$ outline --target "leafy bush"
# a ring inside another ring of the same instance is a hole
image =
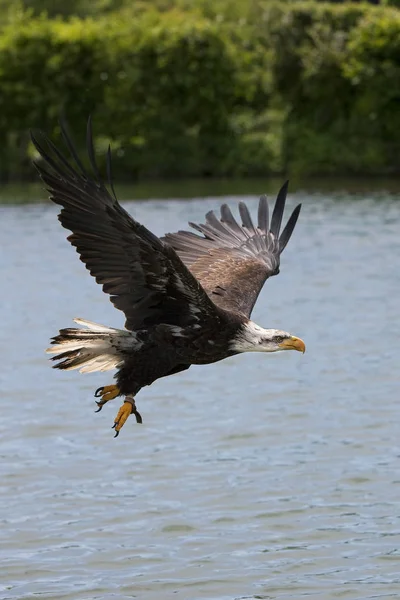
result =
[[[264,77],[254,77],[257,69],[263,69],[263,56],[245,46],[236,35],[236,44],[211,21],[202,18],[196,13],[174,11],[165,13],[149,11],[133,21],[118,16],[96,21],[75,19],[69,22],[26,18],[6,26],[0,38],[0,131],[5,139],[3,161],[3,176],[20,176],[30,167],[26,159],[29,127],[39,127],[51,132],[56,130],[59,117],[66,114],[72,130],[82,131],[88,114],[93,113],[96,131],[111,138],[115,150],[115,171],[122,177],[155,176],[212,175],[240,172],[247,170],[229,157],[240,156],[241,136],[232,123],[232,115],[245,109],[246,104],[263,106]],[[245,154],[250,143],[247,138],[243,140]],[[105,146],[106,140],[99,135],[100,146]],[[15,171],[13,165],[21,163],[23,167]],[[251,71],[252,59],[257,63]]]
[[[400,114],[398,109],[400,98],[400,13],[396,10],[379,14],[365,15],[358,28],[351,33],[349,40],[349,58],[343,66],[344,76],[351,82],[353,91],[353,112],[357,117],[360,131],[366,132],[368,137],[381,142],[381,154],[380,158],[382,165],[392,170],[398,170],[400,163]]]
[[[174,12],[160,15],[150,15],[143,19],[139,27],[128,22],[118,24],[117,33],[113,30],[108,37],[109,69],[103,111],[109,122],[108,131],[124,150],[126,167],[130,166],[131,173],[141,175],[215,174],[215,165],[219,164],[233,142],[234,134],[230,125],[229,117],[235,102],[236,78],[236,65],[229,44],[219,33],[214,24],[195,15]]]
[[[383,68],[387,57],[373,55],[372,48],[385,46],[385,53],[392,52],[392,69],[400,66],[397,48],[400,37],[399,17],[395,10],[361,4],[345,4],[335,5],[300,2],[292,5],[270,5],[267,10],[266,27],[274,50],[273,71],[273,87],[280,96],[287,110],[282,135],[282,161],[286,169],[306,171],[310,173],[367,173],[398,169],[398,160],[393,154],[393,146],[381,127],[381,104],[371,100],[371,94],[386,96],[385,88],[396,89],[387,74],[379,79],[378,70],[372,69],[373,60]],[[380,31],[370,23],[381,23],[382,18],[385,23],[391,22],[392,31]],[[370,76],[362,90],[360,84],[361,70]],[[387,106],[387,118],[394,118],[394,104]],[[372,102],[376,109],[370,111],[366,106]],[[367,40],[371,48],[365,47]]]
[[[298,169],[314,173],[379,172],[398,169],[399,161],[397,94],[400,87],[400,18],[397,9],[354,2],[333,4],[325,2],[257,0],[248,4],[237,0],[163,0],[130,2],[123,0],[95,0],[105,13],[95,20],[76,18],[66,21],[41,16],[36,18],[18,8],[0,30],[0,178],[22,178],[33,174],[30,166],[28,129],[35,126],[55,134],[59,117],[65,113],[73,131],[82,132],[89,112],[93,115],[97,149],[103,150],[111,139],[114,150],[114,169],[119,178],[187,176],[254,175]],[[83,13],[95,5],[85,0],[73,0]],[[47,2],[35,2],[35,10]],[[107,12],[120,5],[120,12]]]
[[[67,114],[74,127],[82,128],[88,114],[94,111],[98,103],[102,101],[103,83],[101,76],[104,60],[103,46],[99,28],[95,23],[76,20],[67,25],[59,22],[50,22],[45,19],[33,20],[29,19],[6,27],[0,37],[0,131],[3,140],[1,161],[3,178],[17,176],[23,177],[25,170],[31,171],[28,158],[29,128],[40,127],[50,132],[54,129],[60,116]]]

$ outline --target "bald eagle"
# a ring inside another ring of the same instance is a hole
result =
[[[41,158],[34,163],[54,203],[62,206],[59,218],[62,225],[73,233],[67,238],[78,252],[81,259],[117,309],[122,310],[126,318],[124,330],[104,326],[82,319],[74,319],[83,328],[64,328],[53,338],[48,352],[56,354],[54,367],[63,370],[79,369],[83,373],[115,369],[116,384],[103,386],[95,392],[99,412],[108,401],[123,396],[123,403],[114,421],[114,427],[116,437],[130,414],[135,414],[138,423],[143,422],[134,399],[142,387],[151,385],[157,379],[184,371],[193,364],[202,365],[216,362],[240,353],[252,351],[273,352],[284,350],[305,351],[305,344],[301,339],[282,330],[262,328],[249,318],[266,279],[279,273],[280,255],[288,243],[298,218],[301,205],[296,207],[280,233],[288,185],[287,181],[280,190],[270,220],[267,199],[261,195],[258,208],[258,221],[255,227],[246,204],[239,203],[240,224],[234,217],[229,207],[223,203],[219,219],[212,211],[207,213],[204,224],[188,223],[198,233],[179,231],[159,238],[129,215],[117,200],[112,181],[110,147],[107,154],[108,188],[101,178],[96,164],[90,118],[87,129],[87,147],[91,170],[90,175],[80,159],[65,126],[61,127],[65,144],[74,162],[74,166],[44,134],[32,135],[32,140]]]

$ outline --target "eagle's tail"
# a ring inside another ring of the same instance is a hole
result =
[[[134,340],[131,332],[108,327],[78,318],[73,320],[87,329],[68,328],[60,330],[58,335],[52,338],[51,347],[46,350],[47,353],[53,353],[58,354],[50,360],[61,361],[53,367],[65,370],[80,368],[80,373],[87,373],[97,371],[105,371],[115,368],[122,363],[124,359],[123,350],[130,346]]]

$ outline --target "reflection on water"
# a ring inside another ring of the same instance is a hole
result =
[[[162,380],[142,391],[137,401],[145,424],[128,423],[116,441],[110,428],[116,405],[94,414],[93,390],[111,381],[109,373],[89,376],[52,371],[43,352],[50,336],[77,316],[120,327],[124,320],[84,270],[56,218],[57,208],[49,204],[0,207],[2,291],[0,349],[2,360],[0,379],[2,401],[0,478],[1,598],[43,597],[72,599],[181,598],[185,600],[249,598],[398,598],[400,546],[399,403],[399,299],[400,205],[397,197],[374,193],[364,198],[299,193],[290,197],[290,204],[305,203],[298,227],[283,257],[281,275],[267,283],[255,309],[254,319],[262,325],[287,329],[305,339],[307,354],[288,353],[272,356],[248,354]],[[187,220],[200,220],[207,210],[222,203],[220,197],[203,200],[126,203],[129,210],[157,233],[181,228]],[[256,197],[246,198],[255,208]]]

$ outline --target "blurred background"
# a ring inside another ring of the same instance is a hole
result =
[[[55,600],[262,600],[340,600],[398,599],[400,587],[399,267],[400,245],[400,14],[397,1],[380,3],[247,0],[0,0],[0,303],[0,483],[0,600],[23,600],[40,597]],[[58,120],[64,114],[83,158],[88,113],[92,113],[96,150],[102,172],[106,148],[111,142],[117,195],[131,214],[158,235],[186,228],[187,221],[204,222],[204,214],[227,201],[236,215],[239,199],[256,215],[259,195],[267,191],[271,205],[286,175],[290,177],[286,216],[300,201],[304,208],[282,259],[280,276],[267,281],[252,315],[258,324],[290,331],[306,340],[307,353],[249,353],[158,381],[141,392],[136,401],[145,423],[128,422],[116,441],[111,426],[119,404],[111,403],[95,416],[94,390],[112,382],[112,372],[83,376],[75,372],[52,371],[44,351],[53,335],[79,317],[120,328],[125,321],[84,268],[57,219],[59,207],[49,202],[33,168],[29,128],[43,128],[62,149]]]
[[[34,126],[56,134],[60,115],[66,115],[73,131],[82,133],[89,112],[93,115],[97,149],[102,154],[110,140],[114,151],[114,170],[118,181],[154,178],[266,176],[285,172],[318,175],[385,175],[398,173],[400,162],[400,114],[398,107],[400,92],[400,17],[397,0],[368,3],[344,2],[246,0],[0,0],[0,178],[3,182],[34,179],[28,130]]]

